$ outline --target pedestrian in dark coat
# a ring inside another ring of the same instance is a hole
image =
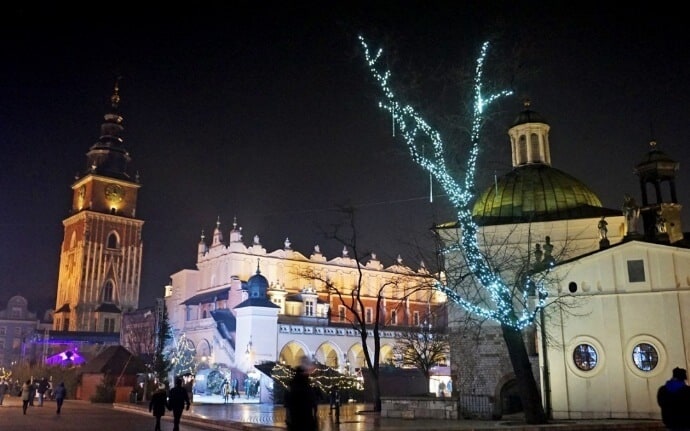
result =
[[[170,390],[168,402],[168,409],[173,411],[173,431],[179,431],[179,425],[183,410],[189,410],[190,406],[190,402],[188,393],[185,387],[183,387],[181,378],[176,378],[174,387]]]
[[[60,415],[62,406],[66,397],[66,389],[63,381],[55,388],[54,392],[54,396],[56,401],[57,409],[56,413]]]
[[[30,388],[29,386],[30,392],[29,406],[34,406],[34,400],[36,396],[37,385],[33,379],[30,383]]]
[[[316,431],[318,422],[316,416],[317,403],[318,401],[315,390],[310,386],[309,377],[304,367],[298,366],[295,370],[295,375],[290,382],[285,397],[285,405],[287,412],[286,422],[289,431]]]
[[[161,417],[164,416],[165,412],[168,407],[167,396],[164,386],[159,386],[158,390],[152,395],[149,405],[149,412],[151,412],[156,419],[155,424],[155,431],[161,431]]]
[[[686,369],[676,367],[673,371],[672,378],[659,388],[657,394],[657,400],[661,410],[662,421],[668,430],[677,431],[686,431],[690,430],[690,387],[686,385],[687,373]]]
[[[47,378],[43,377],[39,382],[37,385],[37,391],[39,399],[39,406],[43,406],[44,400],[45,395],[48,389],[49,385]]]

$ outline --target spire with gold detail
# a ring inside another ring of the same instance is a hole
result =
[[[128,165],[131,160],[130,156],[123,144],[123,133],[124,129],[123,124],[123,118],[118,112],[120,101],[119,86],[120,78],[118,77],[114,86],[113,93],[110,98],[111,111],[104,116],[104,121],[101,125],[101,133],[97,142],[92,146],[87,154],[87,166],[85,174],[93,174],[130,181],[130,176],[127,171]]]

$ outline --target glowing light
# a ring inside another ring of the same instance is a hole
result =
[[[397,99],[389,83],[391,75],[390,70],[384,70],[379,62],[382,52],[381,48],[373,54],[364,38],[359,36],[369,70],[383,92],[383,100],[378,105],[390,113],[401,137],[406,144],[413,161],[438,181],[457,213],[457,219],[462,231],[460,242],[442,250],[443,254],[462,253],[471,272],[488,294],[492,307],[481,305],[466,299],[447,283],[437,282],[436,288],[468,312],[483,318],[487,318],[518,329],[531,325],[546,302],[547,294],[543,284],[534,282],[528,278],[525,286],[515,292],[492,267],[481,251],[477,238],[478,227],[472,217],[470,205],[474,195],[476,167],[479,152],[481,125],[484,119],[483,114],[490,104],[499,98],[513,94],[509,89],[487,95],[483,94],[483,68],[489,45],[485,42],[477,59],[473,84],[474,101],[471,122],[471,147],[467,158],[464,181],[460,182],[455,179],[445,161],[445,144],[439,132],[433,129],[411,106],[401,104]],[[532,291],[537,293],[536,305],[530,309],[526,305]],[[424,149],[430,143],[433,150],[427,157]]]

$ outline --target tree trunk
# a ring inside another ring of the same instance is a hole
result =
[[[525,416],[525,419],[528,424],[544,424],[548,422],[542,403],[536,380],[533,373],[522,334],[522,331],[506,325],[502,325],[502,331],[514,372],[516,376],[520,397]]]
[[[372,375],[372,380],[371,378],[373,396],[374,404],[373,410],[376,412],[381,412],[382,408],[381,394],[379,378],[379,373],[377,369]]]

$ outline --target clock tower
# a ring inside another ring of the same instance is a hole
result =
[[[75,181],[71,186],[73,193],[70,215],[63,221],[64,237],[61,246],[56,305],[52,329],[60,331],[120,332],[122,313],[138,309],[143,244],[141,236],[144,222],[136,217],[137,194],[140,187],[137,175],[133,180],[126,170],[131,159],[123,144],[123,118],[119,113],[119,82],[116,82],[110,101],[110,112],[105,115],[100,137],[86,154],[87,162],[85,170],[76,176]]]

